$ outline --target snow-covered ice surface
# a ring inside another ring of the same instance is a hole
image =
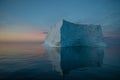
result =
[[[105,46],[102,32],[102,29],[100,25],[94,25],[78,24],[72,23],[64,20],[60,20],[62,21],[58,22],[55,27],[51,27],[53,28],[49,31],[45,41],[45,45],[47,45],[53,47],[62,47],[77,46],[87,46],[94,47]]]

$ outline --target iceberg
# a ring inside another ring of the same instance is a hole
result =
[[[62,20],[56,24],[54,28],[53,26],[50,31],[49,31],[45,41],[45,45],[47,45],[53,47],[62,47],[77,46],[88,46],[92,47],[105,46],[104,41],[103,35],[102,33],[102,29],[100,25],[96,25],[90,24],[91,25],[83,24],[77,24],[64,20]]]

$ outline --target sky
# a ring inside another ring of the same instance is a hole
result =
[[[46,34],[47,31],[59,21],[63,19],[64,19],[71,22],[85,24],[99,24],[102,26],[103,32],[105,36],[114,37],[120,37],[120,0],[0,0],[0,41],[40,41],[44,41]]]

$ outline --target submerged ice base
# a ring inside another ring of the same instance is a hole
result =
[[[61,21],[54,27],[52,27],[52,28],[49,32],[47,36],[45,41],[45,45],[47,45],[53,47],[62,47],[77,46],[90,46],[92,47],[105,46],[103,38],[102,29],[100,25],[90,25],[80,24],[76,24],[63,20]]]

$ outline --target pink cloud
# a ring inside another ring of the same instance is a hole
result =
[[[115,38],[120,37],[120,34],[114,34],[110,33],[106,33],[105,32],[104,37],[111,37]]]

